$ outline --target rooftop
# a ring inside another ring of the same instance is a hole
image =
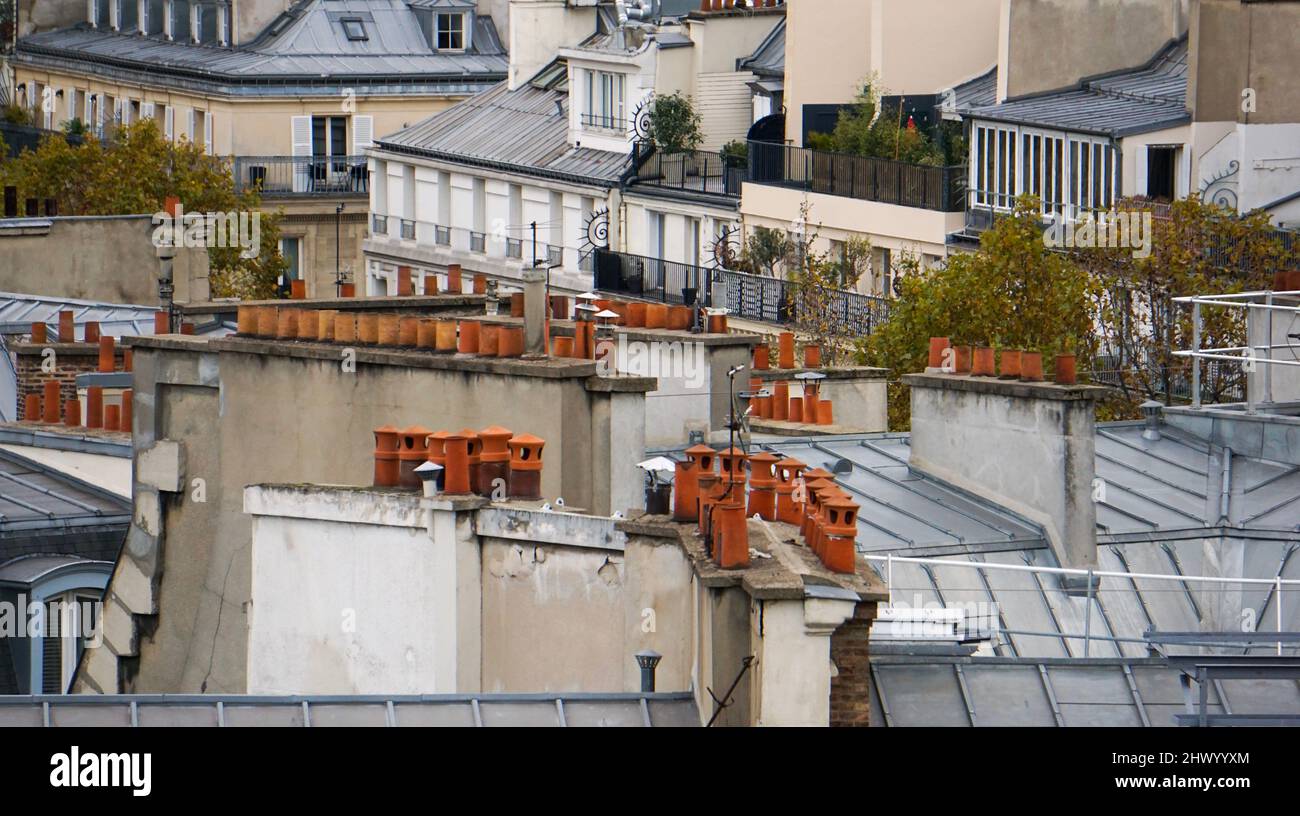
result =
[[[1188,45],[1186,37],[1167,45],[1144,66],[1084,79],[1075,87],[1007,100],[1000,104],[980,104],[987,94],[972,94],[965,107],[959,103],[958,110],[969,118],[1050,127],[1069,131],[1109,136],[1116,138],[1168,128],[1189,122],[1191,117],[1187,107]]]
[[[512,91],[503,83],[377,142],[382,149],[456,162],[607,186],[615,185],[630,164],[629,154],[571,146],[568,141],[568,91],[559,84],[548,87],[527,83]]]
[[[95,727],[112,726],[135,727],[166,726],[219,727],[263,726],[302,727],[359,726],[386,727],[428,727],[433,726],[504,727],[675,727],[698,726],[700,719],[691,693],[618,693],[514,694],[486,693],[473,695],[359,696],[143,695],[49,695],[0,697],[0,727]]]
[[[438,53],[430,46],[416,11],[402,0],[312,0],[293,6],[253,41],[234,48],[169,41],[162,37],[98,30],[84,24],[28,36],[19,41],[16,59],[22,63],[55,66],[93,62],[97,73],[117,71],[138,77],[146,73],[152,83],[195,83],[231,94],[269,96],[293,92],[287,86],[358,83],[357,93],[413,94],[460,94],[504,77],[509,63],[492,18],[476,15],[470,46],[465,52]],[[349,39],[339,22],[342,16],[363,20],[367,39]]]

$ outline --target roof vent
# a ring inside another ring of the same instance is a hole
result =
[[[1164,408],[1163,404],[1153,400],[1148,400],[1139,406],[1146,424],[1142,434],[1142,438],[1151,441],[1157,441],[1162,437],[1159,428]]]

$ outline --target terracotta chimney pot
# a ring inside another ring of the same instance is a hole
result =
[[[47,341],[47,325],[43,322],[34,322],[31,324],[30,337],[32,344],[45,344]]]
[[[298,300],[302,300],[306,299],[306,281],[301,279],[296,279],[291,281],[291,299]]]
[[[399,483],[399,460],[400,444],[399,437],[400,431],[392,425],[384,425],[374,430],[373,434],[375,438],[374,465],[374,474],[373,485],[377,487],[396,487]]]
[[[401,316],[399,319],[399,336],[398,341],[401,346],[406,347],[414,347],[418,346],[418,331],[420,318],[416,316]]]
[[[237,334],[243,336],[252,336],[256,334],[257,328],[257,314],[252,306],[244,305],[237,306]]]
[[[783,380],[775,382],[772,400],[773,411],[772,412],[772,419],[779,421],[787,421],[790,398],[789,393],[789,382]]]
[[[1026,351],[1021,353],[1021,369],[1020,380],[1030,382],[1039,382],[1043,381],[1042,353]]]
[[[994,355],[993,349],[988,347],[978,347],[974,349],[971,374],[974,376],[994,376],[995,372]]]
[[[450,319],[440,320],[435,321],[435,351],[439,353],[455,353],[457,349],[457,325],[455,320]]]
[[[1056,385],[1073,385],[1077,383],[1076,362],[1075,354],[1061,354],[1056,356],[1054,363],[1054,373]]]
[[[933,369],[943,367],[944,363],[944,353],[950,346],[950,339],[947,337],[931,337],[929,340],[928,363],[928,367]]]
[[[115,360],[115,338],[111,336],[101,336],[98,341],[99,342],[97,371],[105,373],[110,373],[114,371],[116,367]]]
[[[396,314],[383,314],[378,317],[378,335],[377,340],[379,345],[390,346],[396,346],[400,344],[400,316]]]
[[[87,406],[85,424],[87,428],[103,428],[103,389],[99,386],[89,386],[87,390]]]
[[[121,395],[120,429],[124,432],[133,433],[133,389],[124,389]],[[72,403],[76,405],[79,413],[80,402],[73,400]]]
[[[473,320],[462,320],[459,324],[458,353],[473,355],[479,354],[481,322]]]
[[[74,313],[70,310],[62,310],[59,312],[58,335],[58,343],[70,343],[75,342],[75,332]]]
[[[769,370],[770,364],[770,347],[765,343],[761,343],[753,349],[753,368],[758,371]]]
[[[336,314],[334,321],[334,340],[338,343],[355,343],[357,338],[357,318],[356,313],[341,311]]]
[[[329,342],[335,340],[335,332],[336,318],[339,313],[337,310],[317,310],[317,339],[320,341]]]
[[[296,325],[297,323],[297,310],[292,308],[281,308],[277,316],[277,326],[275,336],[278,339],[295,339],[297,335]]]
[[[489,322],[480,323],[479,350],[479,356],[494,357],[498,355],[499,347],[499,336],[500,324]]]
[[[115,431],[120,430],[120,406],[111,404],[104,406],[104,430]]]
[[[817,413],[816,417],[818,425],[833,425],[833,409],[831,400],[819,400],[817,404]]]
[[[399,486],[409,488],[421,488],[421,480],[415,469],[427,460],[428,450],[428,438],[433,431],[419,425],[413,425],[401,430],[399,436]]]
[[[1004,349],[1001,354],[1000,369],[1000,379],[1019,379],[1021,371],[1021,350],[1008,350]]]
[[[459,295],[463,293],[462,280],[462,268],[460,264],[448,264],[447,275],[447,293],[452,294]]]
[[[41,401],[41,395],[34,393],[28,393],[24,399],[24,404],[23,421],[32,422],[38,422],[43,420]]]
[[[648,303],[640,302],[633,302],[628,305],[627,314],[627,327],[638,328],[646,326],[647,312]]]
[[[805,368],[812,369],[820,368],[822,364],[822,350],[820,344],[813,344],[804,346],[804,364]]]
[[[509,496],[510,458],[509,440],[515,435],[511,430],[498,426],[490,426],[477,432],[482,444],[477,481],[473,487],[476,494],[494,499]],[[497,493],[497,488],[504,488],[501,492]]]
[[[795,367],[795,338],[793,332],[781,332],[778,337],[778,367],[782,369],[791,369]]]
[[[361,313],[357,319],[357,339],[360,343],[365,344],[373,345],[378,343],[379,329],[379,315],[372,313]]]
[[[955,373],[962,375],[970,375],[972,367],[972,348],[968,345],[956,346],[954,352]]]
[[[60,408],[61,400],[60,396],[61,386],[57,380],[46,380],[43,384],[43,393],[42,404],[43,408],[42,421],[48,424],[57,424],[60,420]]]
[[[68,427],[79,427],[81,424],[81,404],[79,399],[70,399],[65,401],[64,410],[64,424]],[[129,431],[130,427],[128,423],[124,429]],[[124,400],[130,392],[124,392]],[[129,419],[129,411],[125,411],[126,415]],[[126,404],[124,401],[124,409]]]
[[[507,441],[511,452],[510,467],[509,492],[511,497],[525,499],[537,499],[541,497],[540,489],[544,440],[529,434],[520,434]]]
[[[453,495],[465,495],[471,493],[471,485],[469,469],[469,440],[461,434],[449,433],[444,439],[445,455],[444,492]]]

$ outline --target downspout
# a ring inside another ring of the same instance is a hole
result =
[[[1230,491],[1232,449],[1224,446],[1223,453],[1222,482],[1221,487],[1219,524],[1229,523]]]

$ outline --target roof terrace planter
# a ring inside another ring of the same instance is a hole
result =
[[[792,188],[811,192],[945,212],[961,212],[964,207],[964,193],[967,171],[965,165],[939,166],[918,165],[886,159],[814,150],[787,145],[750,141],[748,182]]]

